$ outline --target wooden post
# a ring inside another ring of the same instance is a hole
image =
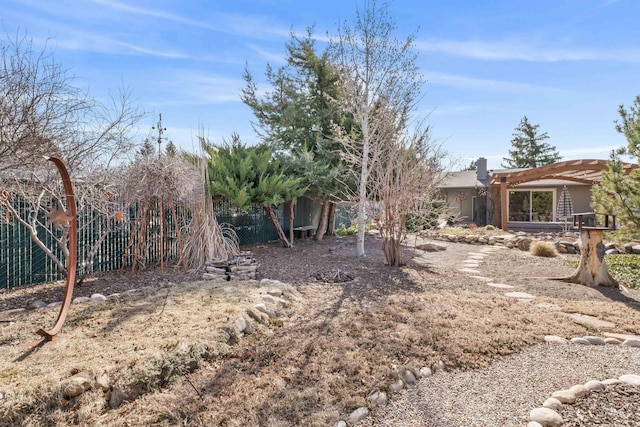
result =
[[[585,229],[583,228],[580,235],[580,247],[581,255],[579,265],[574,274],[564,280],[588,286],[601,286],[614,287],[618,286],[617,281],[609,274],[606,263],[604,259],[605,251],[605,247],[603,243],[603,229]]]
[[[508,204],[507,181],[507,177],[501,177],[500,180],[501,205],[501,227],[503,231],[508,232],[508,212],[507,208]]]

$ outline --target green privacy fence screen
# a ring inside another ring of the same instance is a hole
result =
[[[150,206],[148,228],[137,233],[131,233],[141,221],[142,213],[140,207],[132,207],[123,211],[121,219],[109,218],[92,210],[84,210],[78,214],[78,271],[79,275],[115,270],[131,266],[134,260],[132,248],[139,243],[147,261],[152,263],[160,261],[160,215],[157,203]],[[63,279],[63,275],[52,260],[32,240],[27,229],[8,216],[4,207],[0,208],[0,288],[8,288]],[[231,224],[235,228],[242,246],[279,239],[275,227],[262,207],[254,205],[247,211],[239,211],[227,200],[216,202],[214,206],[218,222]],[[318,226],[321,205],[312,199],[301,197],[295,207],[294,227],[308,225]],[[178,255],[177,233],[171,209],[166,206],[163,213],[164,233],[166,237],[166,246],[161,252],[169,259],[176,259]],[[48,248],[64,263],[64,258],[53,237],[41,229],[38,235]],[[276,212],[279,221],[286,233],[289,227],[289,205],[280,205]],[[23,217],[31,209],[30,205],[18,197],[12,197],[12,205]],[[176,214],[180,228],[189,222],[189,212],[176,205]],[[45,224],[46,218],[40,217],[40,221]],[[52,228],[52,233],[60,233]]]

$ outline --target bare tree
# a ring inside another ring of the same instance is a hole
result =
[[[68,253],[68,231],[65,223],[54,223],[55,227],[49,227],[52,218],[64,210],[64,191],[57,175],[42,157],[43,155],[59,157],[65,162],[76,187],[79,217],[92,206],[107,215],[116,207],[109,195],[116,184],[113,167],[132,153],[135,137],[134,132],[136,124],[144,115],[143,111],[132,102],[130,91],[123,90],[113,95],[108,104],[101,103],[75,85],[75,79],[55,61],[52,53],[46,46],[40,50],[35,50],[31,41],[24,37],[0,41],[0,187],[4,195],[0,202],[19,225],[26,227],[33,241],[51,258],[61,271],[65,271],[64,261],[45,242],[53,239],[66,260]],[[22,210],[16,208],[17,197],[30,208]]]
[[[368,184],[371,172],[379,158],[383,146],[391,141],[406,128],[410,113],[415,107],[422,83],[416,63],[416,54],[413,49],[413,34],[403,41],[393,37],[396,26],[388,11],[388,3],[383,3],[379,8],[376,0],[366,1],[364,11],[357,10],[354,27],[344,24],[339,27],[337,37],[330,43],[330,51],[343,85],[343,90],[340,100],[344,109],[353,115],[361,129],[361,133],[345,132],[341,133],[341,142],[352,148],[350,157],[359,174],[356,198],[358,205],[358,217],[357,256],[365,256],[364,238],[367,202],[370,198]]]
[[[376,212],[374,219],[382,238],[383,251],[388,265],[401,266],[405,264],[402,247],[407,237],[407,223],[409,219],[417,223],[439,217],[447,205],[442,201],[438,187],[444,175],[443,166],[444,151],[431,141],[428,128],[417,128],[411,135],[403,135],[382,147],[379,159],[370,172],[369,188],[371,201],[375,208],[371,212]]]

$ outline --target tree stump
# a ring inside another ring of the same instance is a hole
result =
[[[575,272],[567,278],[562,279],[569,282],[590,286],[601,286],[614,287],[618,286],[617,281],[610,275],[604,258],[605,252],[605,247],[603,241],[603,230],[599,229],[582,229],[580,236],[580,247],[581,255],[579,264]]]

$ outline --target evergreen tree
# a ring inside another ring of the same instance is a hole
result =
[[[514,149],[509,150],[510,157],[504,157],[502,167],[507,168],[533,168],[559,161],[561,157],[555,147],[543,141],[549,139],[547,132],[539,133],[539,124],[532,125],[525,115],[517,128],[516,126],[511,142]]]
[[[141,157],[146,158],[155,154],[155,149],[154,145],[149,138],[145,138],[145,139],[141,147],[138,151],[138,153]]]
[[[174,143],[170,140],[169,140],[166,146],[165,150],[165,154],[169,157],[175,157],[178,151],[177,148]]]
[[[259,97],[257,86],[248,70],[244,74],[246,85],[242,92],[241,98],[253,111],[256,118],[254,128],[262,140],[274,147],[276,153],[295,175],[303,177],[309,189],[309,195],[323,202],[322,214],[315,239],[321,239],[327,228],[328,206],[344,189],[345,166],[341,158],[341,144],[336,143],[332,129],[334,123],[351,129],[350,118],[343,114],[335,101],[339,96],[339,79],[326,53],[317,53],[312,31],[308,30],[306,37],[300,38],[293,35],[286,45],[288,56],[286,66],[274,71],[269,65],[265,74],[272,89]]]
[[[226,143],[221,147],[208,146],[207,151],[210,157],[209,164],[209,171],[211,194],[215,197],[223,197],[229,200],[240,209],[247,210],[254,203],[263,207],[272,221],[285,247],[291,247],[291,243],[285,235],[275,213],[274,208],[283,203],[288,202],[304,194],[306,190],[301,178],[288,175],[286,169],[279,160],[274,158],[272,148],[265,144],[249,147],[242,143],[238,135],[234,133],[231,143]]]
[[[612,152],[608,170],[603,172],[599,183],[592,187],[592,208],[597,212],[616,215],[618,223],[628,231],[637,236],[640,229],[640,169],[634,169],[626,175],[624,165],[621,159],[623,155],[634,157],[640,163],[640,96],[636,96],[634,103],[627,111],[622,104],[619,108],[621,120],[616,122],[616,130],[625,136],[628,145]]]

